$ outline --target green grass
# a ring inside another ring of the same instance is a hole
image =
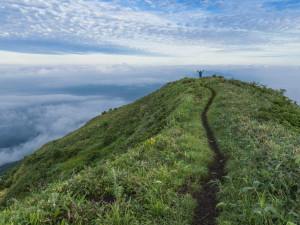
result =
[[[200,184],[208,175],[207,165],[213,161],[214,154],[209,148],[201,119],[201,114],[211,94],[209,90],[200,86],[201,81],[194,79],[185,79],[169,84],[158,91],[136,102],[105,114],[92,120],[85,126],[62,139],[48,144],[29,157],[18,167],[7,175],[14,173],[15,178],[23,175],[17,175],[18,171],[34,162],[36,156],[43,160],[41,153],[59,149],[59,156],[64,158],[64,151],[57,147],[72,149],[79,149],[79,145],[84,141],[83,150],[78,150],[74,156],[64,161],[58,160],[54,166],[50,165],[50,171],[65,171],[57,175],[56,181],[50,183],[50,179],[54,179],[51,172],[48,182],[48,186],[42,191],[43,179],[39,184],[41,188],[35,188],[32,194],[28,195],[23,199],[17,199],[10,196],[17,184],[13,184],[7,190],[6,196],[12,197],[8,201],[9,207],[0,212],[0,224],[13,223],[26,223],[37,224],[41,223],[60,224],[84,223],[93,224],[191,224],[196,203],[192,196],[193,192],[202,188]],[[96,137],[92,133],[97,132],[106,121],[111,121],[105,126],[107,130],[98,137],[105,136],[104,140]],[[70,146],[71,140],[81,136],[85,137]],[[65,179],[67,172],[72,169],[74,174]],[[127,130],[131,134],[127,137],[122,136]],[[106,136],[109,141],[103,146]],[[81,171],[77,171],[78,165],[82,166]],[[24,180],[18,180],[20,184],[24,185]],[[130,130],[126,124],[135,128]],[[102,146],[101,151],[94,151]],[[110,132],[114,130],[117,134]]]
[[[222,212],[218,220],[220,224],[300,224],[300,182],[300,150],[299,125],[300,113],[299,107],[283,95],[283,91],[278,91],[253,83],[248,84],[241,81],[218,78],[207,80],[207,85],[216,90],[217,94],[209,114],[209,121],[221,150],[228,158],[226,169],[228,173],[225,179],[225,184],[220,184],[219,203],[218,207]]]
[[[25,158],[22,162],[9,172],[5,174],[0,182],[0,190],[5,188],[9,190],[5,198],[0,200],[1,204],[5,204],[7,200],[13,197],[18,197],[26,196],[26,194],[49,184],[60,179],[66,179],[72,174],[74,169],[77,173],[86,165],[91,165],[96,164],[100,160],[110,159],[112,155],[122,154],[127,151],[128,147],[133,147],[154,135],[158,134],[166,125],[168,116],[172,113],[179,103],[180,97],[187,89],[183,82],[169,84],[157,91],[138,100],[130,104],[110,111],[89,121],[85,126],[69,134],[63,138],[46,144],[31,155]]]

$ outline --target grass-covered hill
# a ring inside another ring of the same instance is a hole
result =
[[[215,137],[220,150],[227,158],[224,182],[214,182],[219,188],[217,209],[220,213],[216,221],[220,224],[300,224],[300,183],[300,149],[300,107],[283,95],[283,91],[278,91],[253,83],[247,83],[215,76],[198,79],[186,78],[166,85],[160,89],[128,105],[106,112],[90,121],[86,125],[62,138],[46,144],[0,177],[0,224],[192,224],[199,199],[195,199],[206,183],[215,160],[215,154],[210,148],[202,118],[202,114],[214,90],[216,95],[207,115],[208,122]]]

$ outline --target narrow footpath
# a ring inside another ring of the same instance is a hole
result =
[[[209,166],[209,176],[206,183],[203,184],[203,188],[200,192],[195,194],[194,197],[197,201],[197,207],[195,211],[195,215],[193,219],[193,225],[212,225],[216,224],[216,219],[220,213],[216,210],[216,206],[218,202],[216,196],[218,189],[217,185],[213,185],[210,181],[219,180],[223,183],[223,176],[225,176],[224,167],[226,159],[224,157],[220,152],[216,142],[213,134],[208,124],[206,114],[215,97],[215,93],[213,89],[206,87],[213,93],[207,104],[202,114],[203,125],[206,131],[208,140],[211,148],[215,153],[215,162]]]

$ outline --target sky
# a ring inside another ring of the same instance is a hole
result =
[[[7,0],[0,2],[0,165],[12,161],[21,159],[48,141],[58,138],[81,126],[87,121],[105,110],[126,104],[160,87],[165,83],[188,76],[197,77],[197,69],[205,69],[204,75],[219,74],[229,78],[234,78],[246,81],[256,81],[276,89],[286,89],[288,97],[300,103],[300,0],[168,0],[162,1],[142,0]]]
[[[300,0],[167,0],[163,1],[145,0],[55,0],[48,1],[40,0],[7,0],[0,3],[0,55],[1,63],[14,64],[86,64],[109,63],[168,64],[246,64],[299,65],[300,53]]]

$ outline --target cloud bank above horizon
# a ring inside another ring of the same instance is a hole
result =
[[[7,58],[8,52],[13,52],[48,55],[45,61],[55,55],[68,55],[76,54],[85,55],[93,53],[138,56],[146,56],[150,58],[161,57],[165,59],[167,63],[171,63],[174,57],[200,61],[206,59],[204,63],[215,63],[218,59],[227,63],[235,64],[238,59],[243,58],[242,63],[264,63],[299,64],[300,54],[300,2],[296,0],[215,0],[190,1],[174,0],[159,1],[149,0],[119,0],[105,1],[91,0],[87,1],[81,0],[50,1],[34,0],[9,0],[0,3],[0,58]],[[84,61],[89,62],[90,57]],[[103,57],[98,59],[103,62]]]
[[[30,154],[46,143],[53,140],[61,137],[83,125],[86,121],[97,115],[107,107],[113,108],[122,105],[127,102],[119,98],[110,98],[103,96],[79,96],[58,94],[56,95],[33,95],[29,96],[15,95],[0,96],[0,109],[1,113],[0,124],[0,165],[10,162],[20,160],[25,156]]]

